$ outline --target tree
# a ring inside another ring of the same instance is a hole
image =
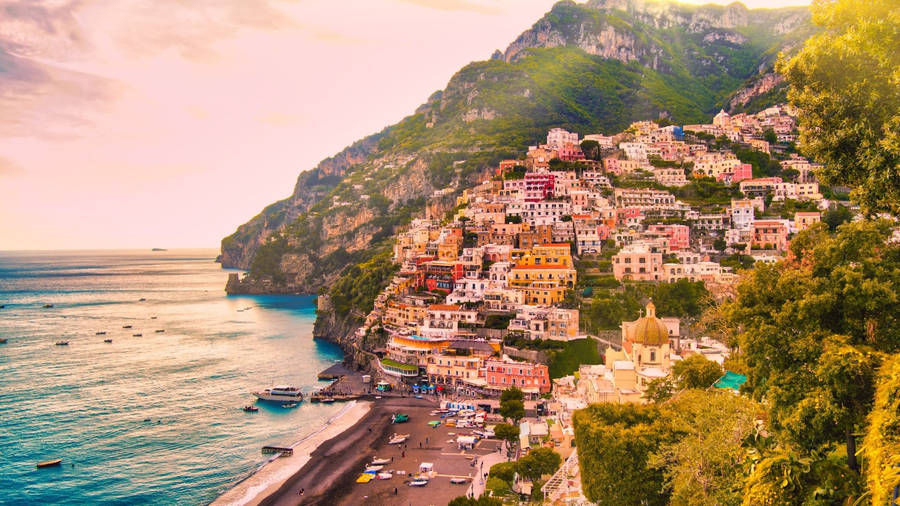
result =
[[[741,501],[744,478],[744,465],[752,448],[746,441],[755,439],[759,434],[757,419],[763,412],[762,406],[744,396],[736,396],[718,389],[709,391],[692,390],[681,393],[663,407],[670,432],[678,436],[673,442],[662,445],[650,458],[651,465],[662,469],[671,495],[671,504],[714,505],[738,505]]]
[[[823,222],[827,224],[830,231],[834,231],[841,225],[852,220],[852,214],[846,206],[839,204],[832,204],[824,214],[823,218]]]
[[[592,140],[583,140],[580,145],[581,149],[584,154],[586,159],[591,160],[600,160],[601,150],[599,142]]]
[[[676,379],[676,383],[679,389],[705,389],[713,385],[723,374],[721,366],[717,363],[708,359],[700,353],[690,355],[688,358],[674,363],[673,368],[673,375]]]
[[[527,455],[518,459],[516,467],[518,473],[529,481],[536,482],[544,475],[554,473],[559,467],[561,463],[561,456],[556,452],[549,448],[541,447],[530,451]]]
[[[460,496],[455,498],[448,503],[448,506],[502,506],[502,501],[498,498],[483,495],[477,499],[473,499],[465,496]]]
[[[506,401],[501,401],[500,410],[500,414],[506,419],[513,421],[513,423],[517,425],[519,421],[525,417],[524,402],[520,400],[511,399]]]
[[[517,387],[510,387],[501,392],[501,396],[500,398],[501,402],[509,400],[513,400],[524,401],[524,395],[522,390]]]
[[[871,504],[890,504],[891,498],[900,488],[900,355],[896,354],[882,366],[879,372],[873,409],[869,418],[869,424],[862,448],[863,454],[867,462],[867,488],[871,498]]]
[[[508,482],[512,482],[516,472],[516,462],[500,462],[490,467],[489,476],[498,478]]]
[[[727,245],[726,241],[722,238],[716,238],[713,243],[713,247],[717,250],[721,252],[725,251],[727,247]]]
[[[900,56],[900,20],[896,0],[840,0],[813,3],[813,21],[825,29],[807,40],[803,48],[791,59],[779,62],[778,71],[788,79],[788,100],[802,111],[799,117],[800,140],[803,152],[825,166],[818,173],[824,183],[852,186],[851,197],[858,201],[867,215],[885,211],[900,215]]]
[[[507,442],[510,444],[514,444],[519,439],[520,430],[518,426],[509,424],[499,424],[494,427],[494,433],[497,438]]]
[[[664,423],[662,412],[657,405],[618,404],[602,403],[574,412],[573,419],[584,493],[590,501],[605,504],[625,504],[664,505],[668,503],[669,494],[664,487],[665,477],[662,469],[649,466],[648,461],[651,454],[671,439],[671,435]]]
[[[777,264],[756,266],[737,286],[735,300],[723,308],[747,369],[748,380],[742,388],[756,399],[766,399],[769,409],[770,425],[782,443],[793,446],[810,455],[814,452],[828,452],[838,445],[845,445],[844,469],[855,469],[856,435],[865,423],[874,398],[874,375],[883,354],[900,352],[900,297],[900,244],[889,242],[893,224],[886,220],[852,222],[839,227],[833,236],[822,223],[800,233],[791,241],[789,258]]]
[[[656,378],[649,383],[643,395],[644,398],[652,402],[662,402],[670,399],[677,389],[677,386],[671,377],[663,377],[661,378]]]
[[[764,136],[764,140],[770,144],[774,144],[777,143],[777,136],[775,132],[770,128],[765,130],[763,136]]]

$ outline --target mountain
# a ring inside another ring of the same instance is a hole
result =
[[[550,127],[563,127],[581,134],[618,132],[636,120],[666,117],[678,124],[703,122],[721,108],[746,109],[766,105],[781,93],[780,78],[771,72],[778,53],[797,47],[814,31],[806,8],[749,10],[741,4],[694,6],[651,0],[592,0],[585,4],[563,1],[490,60],[470,63],[455,74],[444,89],[434,93],[411,115],[379,132],[356,142],[313,169],[300,174],[291,197],[271,205],[222,241],[222,266],[250,269],[244,281],[233,276],[227,288],[231,292],[315,292],[330,289],[340,315],[357,308],[359,315],[369,309],[379,284],[390,275],[389,249],[391,236],[413,217],[427,213],[439,217],[455,204],[455,195],[503,159],[522,155],[529,144],[541,142]]]

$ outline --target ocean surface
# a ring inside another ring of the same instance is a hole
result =
[[[128,251],[0,252],[0,329],[0,370],[0,504],[206,504],[259,467],[266,459],[259,450],[265,444],[290,444],[319,428],[342,407],[304,403],[293,409],[259,403],[259,413],[244,413],[240,407],[256,402],[249,392],[278,383],[294,383],[308,393],[324,385],[315,375],[343,357],[338,347],[311,339],[315,305],[312,296],[226,296],[223,290],[228,273],[214,262],[214,250],[174,250],[161,252]],[[36,462],[62,458],[62,467],[35,469]],[[55,346],[55,342],[68,339],[69,346]]]

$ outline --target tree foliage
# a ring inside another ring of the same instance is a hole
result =
[[[502,506],[503,503],[501,499],[484,495],[483,495],[477,499],[473,499],[466,496],[460,496],[455,498],[448,503],[448,506]]]
[[[722,367],[717,363],[708,359],[701,354],[693,354],[683,360],[675,362],[673,366],[673,374],[679,389],[706,389],[713,385],[723,374]]]
[[[519,437],[520,431],[519,426],[508,424],[499,424],[494,427],[495,438],[496,437],[511,444],[517,441]]]
[[[841,0],[829,2],[816,2],[813,6],[813,20],[825,30],[807,40],[802,50],[792,58],[779,64],[779,70],[789,82],[788,99],[802,111],[799,118],[800,140],[803,151],[826,166],[818,173],[825,183],[852,186],[852,197],[859,201],[864,210],[870,213],[885,211],[900,215],[900,50],[900,12],[896,0]]]
[[[561,463],[561,456],[556,452],[549,448],[542,447],[531,450],[527,455],[518,459],[516,466],[517,472],[523,477],[535,483],[541,476],[554,473],[559,467]]]
[[[867,488],[873,505],[889,504],[892,496],[900,485],[900,355],[895,355],[886,362],[879,371],[873,409],[869,415],[869,424],[862,448],[862,453],[867,461]]]

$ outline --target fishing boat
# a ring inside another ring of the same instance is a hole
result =
[[[132,325],[123,325],[122,329],[131,329],[132,327]]]
[[[376,458],[370,463],[373,465],[385,465],[389,463],[394,459],[391,458],[386,458],[378,459],[380,458]]]
[[[259,411],[259,408],[255,406],[249,405],[247,405],[242,408],[244,412],[250,412],[254,413]]]
[[[450,479],[450,483],[453,484],[463,484],[467,483],[468,479],[464,478],[455,477]]]
[[[408,440],[409,436],[409,434],[402,435],[398,434],[395,433],[389,441],[388,444],[401,444]]]
[[[106,335],[106,331],[99,331],[94,334],[96,335]]]
[[[52,308],[55,306],[52,304],[45,304],[44,303],[43,308]]]
[[[303,400],[303,394],[299,388],[289,385],[278,385],[255,392],[250,392],[259,399],[265,401],[282,402],[295,403]]]
[[[132,335],[134,336],[132,337],[142,337],[142,333],[136,333]]]
[[[55,344],[58,346],[67,346],[69,345],[69,341],[57,341]]]
[[[140,302],[146,301],[146,298],[140,298],[139,301]]]
[[[166,331],[163,329],[158,329],[154,331],[157,333],[163,333]]]
[[[39,469],[42,468],[52,467],[61,465],[62,459],[53,459],[55,460],[51,460],[37,463],[35,467]]]
[[[113,342],[112,339],[105,339],[104,342],[107,343],[111,343]]]
[[[416,478],[409,483],[409,486],[414,487],[423,487],[427,485],[428,484],[428,480],[423,479],[419,478]]]

